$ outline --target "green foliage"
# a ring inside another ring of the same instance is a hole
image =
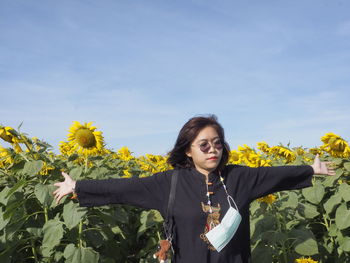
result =
[[[261,203],[256,201],[251,204],[251,223],[252,251],[253,261],[260,262],[294,262],[294,260],[303,256],[307,257],[309,256],[321,263],[331,263],[350,262],[350,184],[350,169],[349,162],[343,159],[327,157],[327,161],[332,161],[336,166],[336,176],[314,176],[313,186],[297,191],[288,191],[277,193],[277,201],[271,204]],[[303,164],[299,162],[293,164]]]
[[[109,177],[119,178],[126,164],[109,156],[99,157],[90,157],[88,162],[81,162],[77,155],[64,159],[44,151],[15,154],[15,163],[6,168],[1,168],[0,193],[0,263],[26,262],[47,263],[77,263],[82,262],[86,263],[149,262],[155,262],[152,256],[156,252],[163,220],[157,211],[144,211],[134,207],[123,205],[114,205],[91,208],[87,209],[79,206],[78,201],[69,197],[64,197],[59,205],[54,202],[53,191],[58,188],[52,184],[64,180],[61,174],[62,170],[68,171],[74,179],[101,179]],[[131,160],[127,164],[137,176],[142,172],[136,161]],[[48,175],[42,173],[44,165],[52,167]]]
[[[87,160],[81,160],[81,156],[75,155],[65,158],[41,150],[17,154],[13,153],[14,163],[6,168],[0,168],[0,263],[29,262],[41,263],[86,262],[116,263],[121,262],[156,262],[152,256],[156,250],[162,231],[162,218],[159,212],[154,210],[144,211],[135,207],[124,205],[113,205],[90,208],[81,208],[76,200],[66,196],[58,206],[54,201],[52,192],[57,188],[52,184],[62,180],[61,171],[67,171],[75,179],[90,179],[119,178],[127,167],[134,176],[139,176],[143,172],[139,164],[134,160],[124,161],[107,156],[91,157]],[[277,194],[277,200],[271,204],[261,203],[256,201],[251,204],[251,237],[253,261],[261,263],[270,262],[292,262],[302,256],[309,256],[323,263],[331,263],[350,262],[350,175],[350,160],[327,157],[328,161],[333,161],[336,165],[336,176],[314,176],[313,186],[302,190],[281,192]],[[53,167],[46,175],[42,171],[47,166]],[[302,158],[297,158],[294,164],[304,164]],[[274,165],[282,165],[281,161],[273,160]]]

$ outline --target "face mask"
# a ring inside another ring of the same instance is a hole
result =
[[[238,209],[234,201],[231,196],[228,196],[228,201],[230,206],[228,210],[222,220],[221,223],[214,227],[213,229],[206,233],[206,236],[214,248],[219,252],[225,247],[232,238],[236,232],[240,224],[242,218],[238,211]],[[231,198],[237,209],[237,210],[232,207],[229,200]]]

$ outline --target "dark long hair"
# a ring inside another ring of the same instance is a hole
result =
[[[168,153],[169,156],[167,162],[175,168],[186,168],[195,167],[192,158],[188,157],[186,153],[194,140],[202,129],[209,126],[213,127],[217,132],[219,137],[223,144],[223,151],[222,155],[221,160],[216,170],[222,170],[228,162],[230,150],[229,146],[225,140],[224,130],[220,124],[219,124],[215,115],[209,115],[206,117],[202,116],[194,117],[187,121],[180,131],[173,149]]]

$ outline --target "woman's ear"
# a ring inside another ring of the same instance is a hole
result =
[[[191,158],[192,156],[191,151],[189,149],[187,152],[186,150],[186,155]]]

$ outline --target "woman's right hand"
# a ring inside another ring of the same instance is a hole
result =
[[[73,189],[75,189],[76,181],[73,180],[67,173],[63,172],[62,173],[62,174],[65,179],[63,182],[54,183],[54,187],[55,186],[59,187],[53,192],[54,198],[55,199],[57,204],[59,204],[60,200],[65,196],[69,194],[73,193]]]

